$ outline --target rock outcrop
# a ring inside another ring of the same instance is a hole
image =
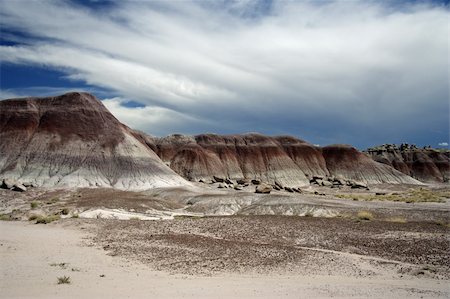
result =
[[[321,148],[296,138],[288,136],[271,137],[253,133],[241,135],[222,135],[206,134],[194,136],[173,135],[162,138],[149,138],[150,147],[160,156],[163,161],[179,174],[191,181],[210,181],[221,182],[217,178],[223,180],[229,178],[238,182],[245,180],[257,180],[271,185],[276,190],[284,189],[284,185],[291,190],[296,187],[309,186],[314,177],[328,178],[318,185],[331,187],[339,185],[344,185],[345,181],[356,182],[367,184],[389,183],[400,184],[398,183],[420,184],[420,182],[389,166],[378,163],[354,148],[349,146],[340,145]],[[343,179],[343,183],[335,182],[334,177]]]
[[[8,178],[15,181],[29,182],[35,186],[54,187],[111,187],[136,190],[157,187],[186,185],[190,184],[164,164],[161,160],[151,149],[139,133],[133,131],[118,121],[97,98],[87,93],[69,93],[58,97],[13,99],[0,101],[0,178]]]
[[[440,149],[433,149],[430,147],[419,148],[415,145],[403,144],[399,146],[392,144],[387,144],[371,148],[366,151],[375,161],[389,165],[398,170],[423,182],[448,182],[450,178],[450,150]]]
[[[340,177],[349,180],[371,184],[385,183],[404,184],[417,184],[419,182],[411,177],[387,165],[379,163],[374,161],[363,153],[348,145],[331,145],[323,148],[322,151],[328,169],[331,174],[336,177]]]

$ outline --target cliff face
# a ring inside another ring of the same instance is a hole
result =
[[[277,182],[285,186],[308,186],[311,178],[315,176],[334,176],[371,184],[384,183],[399,183],[418,184],[418,181],[391,167],[374,161],[364,154],[349,146],[337,145],[320,148],[299,139],[288,136],[269,137],[257,134],[233,135],[223,136],[219,135],[207,134],[194,136],[173,135],[162,138],[152,138],[150,145],[166,164],[178,173],[189,180],[209,180],[217,177],[235,179],[258,179],[273,184]]]
[[[389,165],[400,171],[421,181],[426,182],[448,182],[450,175],[450,150],[439,150],[428,148],[419,149],[417,147],[404,144],[399,147],[392,145],[385,145],[372,148],[366,150],[372,159],[378,162]]]
[[[58,97],[15,99],[0,101],[0,176],[29,182],[39,186],[52,187],[91,187],[95,186],[112,187],[123,189],[143,189],[161,186],[174,186],[187,184],[187,182],[166,166],[150,148],[135,137],[134,132],[117,120],[94,96],[84,93],[69,93]]]

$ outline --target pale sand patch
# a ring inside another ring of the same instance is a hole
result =
[[[225,275],[210,277],[178,275],[172,275],[151,270],[147,266],[116,257],[108,256],[103,250],[83,245],[83,238],[88,235],[83,230],[63,227],[61,223],[54,223],[47,225],[36,225],[23,222],[0,222],[0,298],[7,298],[328,298],[332,296],[338,298],[449,298],[448,281],[423,278],[393,279],[388,276],[384,278],[358,278],[339,276],[291,276],[273,275],[269,276],[255,275]],[[57,278],[64,275],[70,276],[72,283],[68,285],[57,285]],[[63,267],[50,264],[67,263]]]

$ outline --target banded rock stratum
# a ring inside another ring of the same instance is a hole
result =
[[[139,190],[161,187],[190,186],[189,181],[208,180],[219,177],[235,180],[244,179],[256,179],[266,183],[294,187],[308,186],[312,177],[337,177],[369,184],[388,183],[421,184],[417,180],[389,165],[378,163],[365,154],[350,146],[338,145],[319,147],[290,136],[266,136],[258,134],[227,135],[204,134],[193,136],[187,136],[176,134],[161,138],[153,137],[131,129],[117,120],[96,97],[90,94],[76,92],[54,97],[11,99],[0,101],[0,178],[8,178],[45,187],[112,187],[120,189]]]

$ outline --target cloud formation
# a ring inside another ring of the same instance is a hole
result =
[[[1,62],[36,65],[64,71],[70,78],[84,81],[88,84],[112,90],[122,98],[104,101],[120,120],[150,133],[163,135],[175,132],[192,133],[206,132],[233,133],[256,131],[272,134],[293,134],[305,139],[322,144],[344,142],[366,145],[377,143],[409,141],[435,143],[448,136],[448,55],[448,7],[429,4],[408,4],[393,6],[386,2],[346,1],[308,2],[268,1],[204,2],[172,1],[154,2],[122,1],[103,10],[97,10],[68,1],[29,1],[24,11],[22,1],[1,1],[0,6],[0,25],[3,29],[25,33],[24,37],[16,37],[17,45],[0,47]],[[127,108],[123,99],[131,99],[147,106],[143,108]]]

